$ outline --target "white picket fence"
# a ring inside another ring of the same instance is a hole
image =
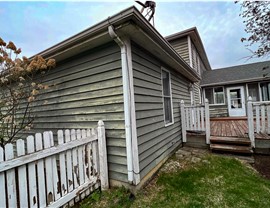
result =
[[[107,159],[105,133],[104,123],[99,120],[97,129],[67,130],[63,131],[59,130],[57,135],[58,145],[54,145],[53,132],[36,133],[35,136],[28,136],[26,140],[17,140],[16,145],[12,144],[8,144],[3,148],[0,147],[0,207],[49,207],[72,206],[76,202],[82,199],[100,186],[103,190],[108,188],[108,178]]]
[[[209,108],[209,104],[207,99],[206,99],[204,104],[199,105],[195,105],[185,106],[183,99],[180,104],[181,114],[182,132],[183,142],[187,141],[186,135],[187,131],[205,131],[206,137],[206,143],[209,144],[210,142],[210,125]]]
[[[248,132],[251,143],[254,148],[255,146],[255,132],[258,134],[270,134],[270,101],[252,102],[252,99],[253,98],[249,97],[247,106],[248,112],[248,126],[249,132]]]

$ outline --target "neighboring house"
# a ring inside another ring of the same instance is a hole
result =
[[[201,86],[203,89],[205,99],[206,97],[209,101],[210,107],[210,114],[212,117],[245,116],[247,115],[247,107],[246,103],[250,95],[253,101],[270,101],[270,61],[264,61],[266,62],[261,62],[243,65],[235,66],[209,71],[205,71],[202,76]]]
[[[107,141],[108,164],[110,184],[115,185],[130,184],[135,186],[143,184],[163,163],[178,146],[182,144],[180,113],[179,103],[181,99],[190,104],[190,88],[200,80],[200,71],[192,69],[193,61],[189,65],[142,15],[134,6],[123,11],[40,53],[44,58],[55,58],[58,66],[49,72],[45,81],[52,86],[42,96],[42,100],[35,108],[36,118],[34,122],[34,130],[40,132],[51,129],[55,134],[58,129],[87,128],[96,126],[98,120],[103,120],[105,124]],[[189,43],[191,47],[204,51],[195,28],[191,30]],[[198,52],[193,49],[194,62],[202,68],[211,69],[206,57],[198,58]],[[46,101],[47,105],[39,105]]]

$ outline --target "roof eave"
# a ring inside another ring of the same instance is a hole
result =
[[[174,64],[174,66],[180,65],[184,70],[180,70],[187,78],[194,82],[200,80],[200,76],[187,64],[165,39],[141,14],[136,8],[137,7],[132,6],[120,12],[113,16],[109,17],[105,20],[57,44],[37,54],[37,55],[41,55],[46,58],[55,58],[58,62],[77,53],[85,51],[95,47],[99,44],[108,42],[112,40],[108,33],[108,26],[112,25],[116,28],[122,29],[126,26],[130,25],[131,21],[138,25],[137,28],[142,28],[141,31],[144,35],[153,41],[155,41],[161,46],[159,50],[164,49],[168,57],[169,55],[173,61],[179,64]],[[131,36],[134,34],[124,34],[127,36]],[[145,34],[149,34],[147,36]],[[167,64],[170,65],[170,63]]]
[[[201,78],[200,75],[191,68],[189,64],[185,62],[181,56],[176,52],[172,46],[146,19],[142,16],[140,12],[136,9],[135,15],[133,17],[133,21],[141,27],[145,33],[150,34],[152,41],[156,42],[161,46],[160,50],[165,50],[168,56],[169,56],[175,61],[179,63],[180,63],[180,66],[185,70],[182,70],[183,75],[184,75],[192,81],[196,82],[202,79]],[[131,35],[135,35],[132,32]]]
[[[270,80],[270,78],[268,77],[264,78],[262,77],[260,78],[259,76],[258,78],[248,79],[239,80],[229,81],[223,82],[213,83],[205,84],[201,84],[201,87],[207,87],[216,86],[225,85],[240,84],[254,82],[262,81],[266,81]]]

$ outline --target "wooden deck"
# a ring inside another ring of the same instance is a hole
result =
[[[246,118],[240,118],[236,119],[236,118],[231,119],[227,118],[221,118],[219,119],[211,119],[210,122],[210,135],[213,136],[232,137],[237,137],[248,138],[248,123]],[[266,134],[259,134],[255,133],[255,138],[260,139],[270,139],[270,136]]]

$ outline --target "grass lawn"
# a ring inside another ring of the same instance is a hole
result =
[[[162,171],[153,180],[150,184],[136,194],[136,198],[125,189],[121,188],[112,189],[103,193],[96,192],[81,203],[81,207],[169,207],[184,207],[188,208],[211,207],[247,208],[250,207],[263,208],[270,207],[270,181],[261,177],[253,168],[234,159],[211,155],[206,155],[201,162],[194,164],[189,164],[182,168],[168,172]],[[172,158],[168,163],[177,161]]]

